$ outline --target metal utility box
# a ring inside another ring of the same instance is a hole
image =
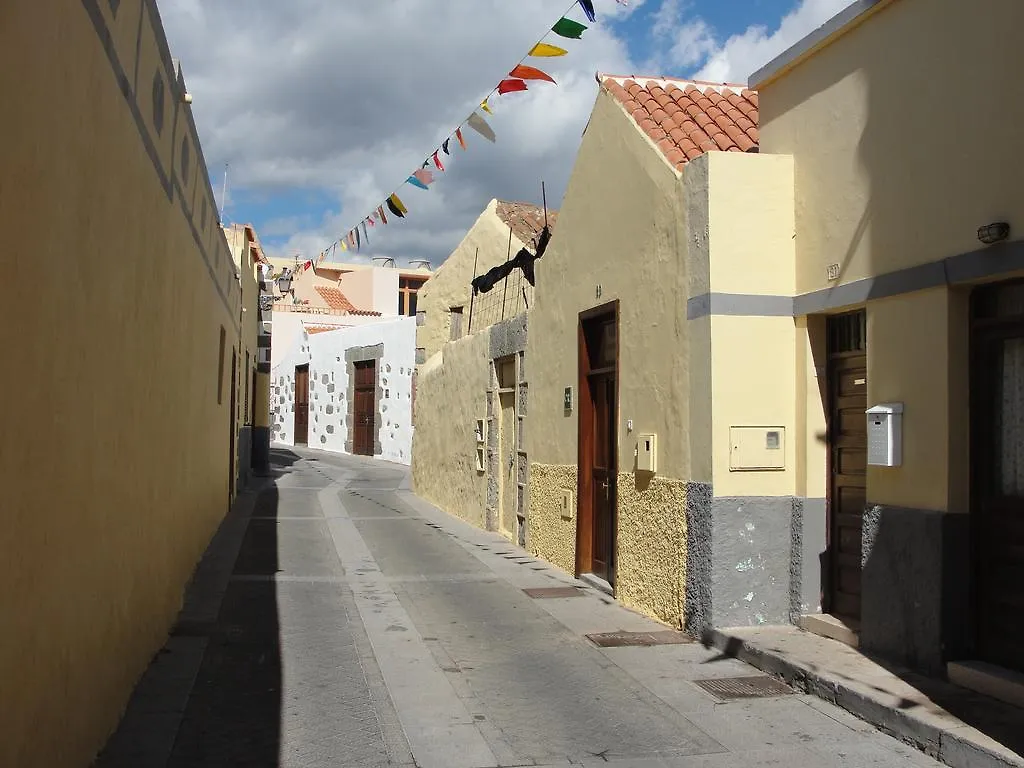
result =
[[[657,473],[657,438],[656,434],[639,434],[637,445],[637,470],[642,472]]]
[[[730,430],[730,471],[779,471],[785,469],[785,427],[779,426],[766,427],[746,426],[732,426]]]
[[[867,462],[871,466],[894,467],[900,466],[902,461],[902,425],[903,403],[882,403],[867,409],[867,435],[868,439]]]

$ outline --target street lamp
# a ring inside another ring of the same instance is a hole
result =
[[[285,295],[289,293],[291,289],[291,285],[293,278],[293,273],[287,268],[285,268],[281,275],[277,279],[277,286],[281,294]]]

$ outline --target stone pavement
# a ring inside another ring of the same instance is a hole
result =
[[[275,476],[239,498],[200,564],[174,631],[137,688],[120,727],[96,763],[97,768],[163,768],[249,766],[484,768],[503,766],[602,766],[610,768],[697,768],[935,766],[940,764],[824,701],[786,689],[758,698],[723,699],[697,684],[746,692],[771,679],[739,661],[693,642],[600,648],[585,635],[612,632],[663,632],[666,628],[616,605],[611,599],[528,554],[497,534],[480,531],[437,510],[408,491],[408,468],[319,452],[274,450]],[[523,590],[575,586],[574,596],[534,598]]]

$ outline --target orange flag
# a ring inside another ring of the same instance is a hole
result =
[[[517,78],[523,80],[542,80],[553,83],[557,82],[551,76],[540,70],[531,66],[520,64],[509,73],[510,78]]]
[[[466,148],[466,144],[460,128],[456,130],[456,137],[459,143],[463,150],[467,149]]]

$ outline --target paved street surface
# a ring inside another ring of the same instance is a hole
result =
[[[599,648],[586,634],[616,632],[663,632],[666,628],[619,607],[605,595],[584,587],[571,597],[531,597],[523,589],[582,586],[571,577],[529,556],[498,535],[479,531],[421,502],[409,492],[407,468],[320,453],[274,449],[275,473],[260,492],[246,495],[225,522],[200,567],[176,629],[138,687],[122,725],[97,763],[98,768],[228,767],[232,766],[486,768],[494,766],[563,766],[665,768],[938,766],[934,761],[822,701],[782,690],[760,698],[722,699],[694,682],[717,679],[726,692],[769,680],[753,669],[694,643]]]

